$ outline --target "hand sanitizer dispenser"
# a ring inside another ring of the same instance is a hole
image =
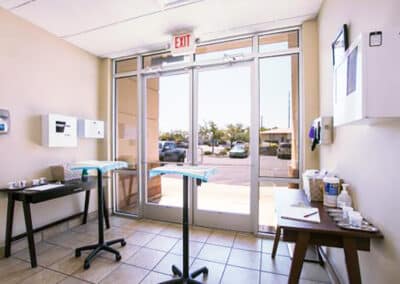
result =
[[[9,130],[9,124],[10,126],[9,119],[9,111],[4,109],[0,109],[0,134],[7,134]]]

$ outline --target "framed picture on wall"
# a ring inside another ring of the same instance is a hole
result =
[[[347,26],[345,23],[340,30],[335,38],[335,39],[332,44],[332,46],[333,66],[343,58],[344,54],[348,47],[348,31]]]

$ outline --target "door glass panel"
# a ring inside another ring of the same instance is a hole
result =
[[[246,55],[251,54],[252,50],[252,38],[247,38],[243,39],[218,43],[205,45],[200,46],[196,48],[195,60],[198,62],[216,59],[221,59],[228,56],[242,56]]]
[[[268,182],[260,182],[259,185],[259,232],[275,232],[276,228],[276,223],[277,219],[275,209],[276,208],[274,192],[282,189],[293,188],[298,188],[298,184],[294,183],[289,183],[291,184],[286,183]]]
[[[136,71],[137,69],[137,58],[130,58],[128,59],[120,60],[115,63],[115,72],[118,73]]]
[[[147,104],[146,119],[146,134],[147,136],[146,149],[147,171],[152,168],[171,163],[188,163],[189,129],[190,116],[189,111],[189,74],[184,74],[163,76],[146,79],[146,100]],[[148,179],[147,186],[147,203],[175,207],[182,207],[182,176],[166,175]]]
[[[260,176],[297,178],[299,175],[298,134],[298,118],[299,114],[298,109],[298,75],[298,54],[292,55],[271,57],[260,60],[260,142],[259,146]]]
[[[203,183],[197,190],[197,208],[202,210],[246,214],[250,214],[250,172],[249,139],[251,86],[250,73],[250,67],[246,65],[203,71],[198,72],[198,140],[197,163],[216,168],[217,172],[207,183]]]
[[[130,170],[119,171],[115,174],[116,182],[115,194],[116,200],[116,211],[125,213],[138,214],[139,202],[137,167],[137,97],[137,76],[127,77],[115,79],[116,105],[116,159],[122,161],[128,162]]]
[[[298,35],[298,31],[291,31],[289,32],[277,33],[265,35],[259,37],[259,52],[268,52],[281,51],[286,50],[290,48],[295,48],[299,46]]]

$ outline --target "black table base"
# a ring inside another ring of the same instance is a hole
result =
[[[90,245],[81,247],[75,250],[75,256],[80,257],[82,251],[89,250],[93,250],[86,258],[84,262],[84,269],[89,269],[92,261],[98,253],[102,251],[106,251],[114,254],[116,261],[121,261],[121,256],[119,252],[110,246],[117,243],[121,243],[121,246],[125,246],[127,244],[123,238],[110,241],[104,241],[104,226],[103,222],[104,214],[104,193],[102,183],[102,173],[100,169],[97,170],[98,180],[98,236],[99,240],[97,244]]]
[[[188,177],[183,175],[183,216],[182,221],[183,219],[182,225],[183,231],[182,236],[183,234],[183,271],[182,271],[176,267],[178,266],[172,265],[172,271],[174,275],[179,277],[163,282],[163,284],[178,283],[188,283],[199,284],[203,283],[194,279],[201,274],[208,274],[208,267],[203,267],[189,274],[189,235],[188,200]],[[201,182],[198,179],[197,182]]]

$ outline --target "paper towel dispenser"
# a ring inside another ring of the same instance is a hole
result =
[[[0,134],[7,134],[9,130],[10,121],[9,120],[9,111],[4,109],[0,109]]]

